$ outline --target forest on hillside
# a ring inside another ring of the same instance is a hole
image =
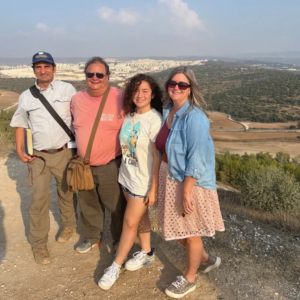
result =
[[[300,74],[272,69],[265,69],[258,67],[229,62],[215,61],[209,61],[203,65],[190,67],[194,72],[208,105],[206,109],[223,112],[229,114],[235,119],[243,121],[263,122],[267,123],[275,122],[300,121]],[[0,89],[8,90],[19,93],[25,90],[34,83],[34,79],[26,78],[0,78]],[[171,70],[166,70],[161,72],[151,74],[159,83],[162,88]],[[85,88],[85,81],[70,81],[78,91]],[[118,86],[118,82],[111,82],[111,86]]]
[[[223,112],[231,115],[234,119],[242,121],[265,122],[265,123],[295,121],[300,120],[300,74],[270,69],[264,69],[256,67],[244,66],[237,63],[217,62],[209,62],[202,66],[194,66],[190,67],[194,72],[198,82],[204,94],[208,110],[213,110]],[[162,85],[167,80],[170,70],[152,74]]]

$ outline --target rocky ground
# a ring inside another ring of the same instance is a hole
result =
[[[123,270],[116,284],[108,291],[103,291],[96,285],[105,268],[109,266],[113,258],[111,251],[111,238],[109,232],[109,216],[105,223],[104,241],[100,247],[86,254],[79,254],[74,251],[74,246],[80,238],[79,234],[75,235],[68,244],[59,244],[54,240],[60,229],[60,221],[54,181],[51,186],[52,193],[50,209],[51,219],[51,227],[48,246],[53,260],[51,264],[46,266],[35,265],[30,246],[27,241],[28,231],[28,210],[30,203],[30,191],[27,185],[27,166],[21,163],[13,153],[0,159],[0,184],[1,188],[0,201],[0,299],[123,299],[168,299],[162,291],[175,277],[183,272],[185,267],[184,248],[175,242],[165,242],[156,226],[156,208],[151,209],[151,217],[153,221],[152,243],[156,250],[156,262],[152,265],[135,272]],[[206,249],[222,258],[221,267],[208,274],[197,274],[197,290],[184,298],[188,299],[219,300],[252,299],[300,299],[300,235],[282,231],[242,217],[227,205],[221,205],[226,231],[218,234],[213,238],[205,239]],[[137,243],[133,248],[131,254],[140,249]],[[78,233],[80,228],[78,223]]]

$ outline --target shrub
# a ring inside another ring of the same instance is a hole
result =
[[[290,155],[287,153],[282,152],[278,152],[277,151],[276,156],[275,158],[278,163],[286,164],[289,163],[290,159]]]
[[[300,186],[295,177],[283,171],[284,170],[271,167],[266,167],[265,169],[259,170],[253,170],[243,177],[241,188],[241,194],[244,205],[255,209],[267,211],[274,211],[279,210],[286,211],[299,211],[300,203]]]

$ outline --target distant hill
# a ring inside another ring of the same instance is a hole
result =
[[[148,56],[144,57],[117,57],[113,58],[119,61],[123,61],[143,59],[166,60],[173,60],[177,61],[182,60],[215,60],[230,61],[234,60],[231,58],[216,56],[175,56],[177,57],[171,56]],[[0,66],[3,65],[9,66],[26,65],[31,65],[32,57],[15,58],[7,57],[0,57]],[[86,62],[90,57],[54,57],[55,62],[58,63],[72,63],[74,64],[82,62]]]
[[[0,90],[6,90],[20,94],[34,84],[35,80],[34,78],[0,78]],[[66,81],[72,83],[74,86],[78,91],[84,89],[86,86],[84,81]],[[112,86],[119,87],[116,82],[110,82],[111,87]]]
[[[218,62],[209,62],[204,65],[191,67],[203,91],[209,110],[213,110],[223,112],[229,114],[234,118],[238,120],[257,122],[281,122],[296,121],[300,120],[300,75],[291,72],[265,69],[243,65],[238,63]],[[162,72],[151,74],[162,85],[166,80],[171,70],[167,70]]]
[[[1,65],[10,66],[27,65],[31,65],[32,59],[32,57],[13,58],[11,57],[0,57],[0,67]],[[55,62],[58,63],[72,63],[77,64],[75,63],[83,62],[87,61],[88,58],[82,57],[54,57]]]
[[[245,58],[250,59],[248,58],[266,57],[278,57],[285,58],[283,57],[290,58],[294,58],[292,57],[300,58],[300,51],[283,51],[279,52],[273,52],[259,53],[255,53],[239,54],[233,55],[233,57],[240,58]]]
[[[251,66],[239,63],[216,61],[209,61],[203,65],[190,67],[194,72],[205,97],[208,106],[208,110],[220,111],[231,115],[236,120],[268,123],[296,121],[300,120],[300,74],[286,71],[282,71]],[[12,91],[18,93],[22,92],[35,82],[33,79],[22,79],[0,78],[0,89]],[[150,74],[163,86],[171,70],[164,71]],[[78,91],[85,88],[84,80],[79,82],[72,82]],[[112,81],[111,85],[115,86],[118,84]]]
[[[230,56],[231,58],[239,60],[254,60],[264,62],[275,62],[287,64],[294,64],[300,66],[300,51],[286,51],[284,52],[275,52],[261,53],[257,53],[239,54]]]
[[[280,52],[258,53],[237,54],[233,55],[192,55],[170,56],[134,56],[112,57],[114,59],[121,61],[143,59],[170,60],[176,60],[174,61],[183,60],[213,60],[233,62],[238,62],[242,60],[254,60],[264,62],[276,62],[288,64],[295,64],[300,66],[300,51],[287,51],[285,52]],[[11,57],[0,57],[0,65],[14,66],[21,65],[31,65],[32,57],[13,58]],[[55,62],[60,63],[73,63],[86,62],[90,57],[54,57]]]

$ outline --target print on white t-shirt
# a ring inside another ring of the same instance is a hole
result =
[[[133,193],[139,195],[146,195],[151,187],[153,165],[154,161],[152,143],[154,143],[161,126],[162,118],[160,114],[154,109],[143,114],[126,115],[123,124],[120,134],[120,141],[122,152],[122,163],[120,167],[119,178],[119,183],[120,183]]]
[[[141,121],[134,125],[134,122],[125,120],[127,121],[124,121],[122,129],[120,135],[120,139],[123,143],[121,144],[122,154],[124,159],[124,163],[130,167],[138,167],[138,161],[136,153],[136,147],[138,140],[138,138],[140,133]],[[134,120],[134,117],[131,118]]]

